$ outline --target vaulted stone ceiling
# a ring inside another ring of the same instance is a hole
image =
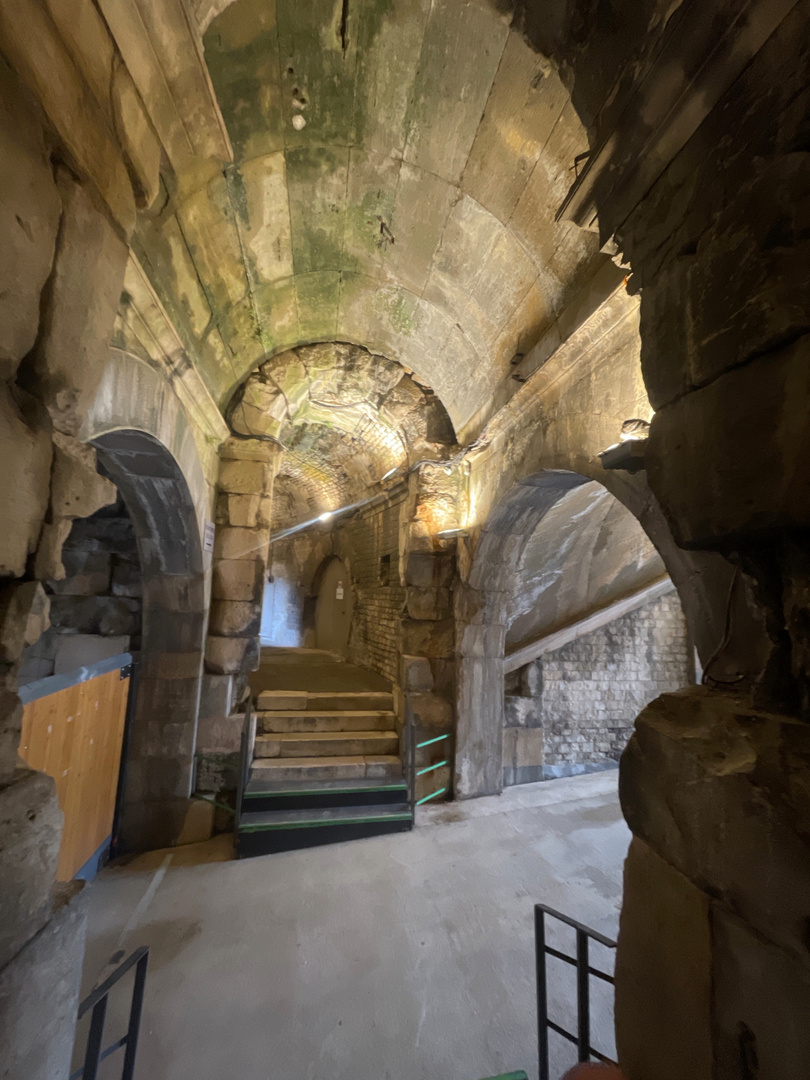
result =
[[[406,366],[439,395],[463,441],[475,435],[509,380],[511,358],[531,347],[600,258],[595,237],[553,217],[573,179],[575,158],[588,149],[583,131],[559,78],[485,0],[237,0],[214,17],[204,36],[206,60],[234,151],[234,164],[190,164],[140,227],[135,244],[139,258],[214,398],[225,408],[236,388],[264,359],[304,343],[351,341]],[[208,0],[197,7],[206,21],[223,2]]]
[[[322,343],[286,351],[263,363],[240,388],[229,409],[229,425],[238,436],[273,439],[285,448],[275,487],[274,528],[283,528],[325,511],[332,511],[358,501],[390,475],[422,459],[445,459],[456,449],[454,432],[444,407],[430,389],[422,386],[400,364],[347,343]]]

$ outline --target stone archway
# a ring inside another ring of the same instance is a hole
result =
[[[143,639],[128,758],[125,767],[121,835],[124,846],[131,849],[155,848],[175,843],[182,833],[190,803],[205,628],[204,575],[202,548],[193,498],[178,463],[162,443],[143,431],[130,429],[108,432],[93,439],[102,471],[117,484],[135,528],[142,574],[143,598]]]
[[[494,506],[478,538],[457,608],[457,724],[455,787],[458,798],[498,793],[502,788],[503,677],[509,602],[525,547],[547,514],[568,494],[596,478],[572,470],[546,469],[523,478]],[[700,569],[690,554],[676,547],[657,505],[651,501],[643,479],[635,477],[603,485],[636,519],[660,555],[678,591],[689,627],[706,622],[705,594],[694,580]]]

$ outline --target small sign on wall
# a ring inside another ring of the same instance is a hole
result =
[[[206,521],[204,526],[203,543],[203,550],[207,552],[212,552],[214,547],[215,526],[213,521]]]
[[[344,589],[342,580],[338,580],[336,587],[335,596],[336,600],[342,600],[344,596]]]

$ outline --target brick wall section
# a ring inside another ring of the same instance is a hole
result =
[[[618,760],[631,734],[636,717],[649,702],[663,693],[683,687],[691,680],[685,619],[677,595],[673,592],[538,659],[533,699],[520,707],[521,699],[507,696],[505,743],[505,783],[518,783],[567,774]]]
[[[395,683],[399,681],[402,612],[405,604],[405,589],[399,577],[399,523],[404,495],[392,503],[371,507],[359,513],[340,529],[341,551],[348,558],[355,597],[355,604],[349,643],[348,659],[352,662],[371,669]],[[387,565],[381,562],[387,556]]]

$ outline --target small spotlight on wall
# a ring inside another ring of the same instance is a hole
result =
[[[387,473],[382,476],[382,481],[386,480],[392,476],[399,470],[400,466],[394,466],[394,467],[387,472]]]
[[[322,522],[326,522],[330,520],[333,516],[333,512],[327,511],[318,516],[318,520]]]
[[[441,537],[461,536],[464,537],[469,535],[469,530],[461,528],[455,528],[438,531],[437,535]]]

